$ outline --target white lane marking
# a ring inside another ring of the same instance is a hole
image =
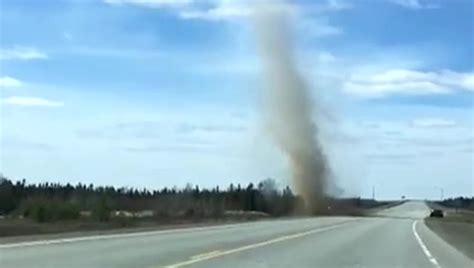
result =
[[[438,262],[433,256],[426,246],[422,240],[420,236],[416,230],[416,226],[418,222],[418,220],[416,220],[413,222],[412,229],[413,233],[418,243],[422,249],[424,253],[432,264],[436,267],[441,268],[441,267]]]
[[[247,222],[245,223],[238,223],[218,225],[214,226],[192,227],[186,227],[173,229],[163,230],[150,231],[136,232],[127,233],[111,234],[108,235],[106,234],[77,237],[65,238],[52,239],[11,243],[0,244],[0,249],[6,249],[33,246],[54,245],[52,244],[70,243],[86,241],[101,240],[121,238],[137,237],[144,236],[163,234],[179,233],[190,232],[202,231],[223,230],[232,228],[243,227],[247,227],[260,222]],[[274,221],[268,220],[270,221],[261,221],[260,223],[264,222],[266,223]],[[284,220],[286,221],[290,221],[292,220]]]
[[[192,256],[191,259],[200,259],[205,258],[211,256],[217,255],[221,253],[221,251],[217,250],[215,251],[213,251],[205,253]]]
[[[207,230],[220,230],[249,225],[250,223],[231,224],[215,226],[185,228],[165,230],[138,232],[115,234],[89,236],[66,238],[34,241],[20,242],[16,243],[0,244],[0,249],[6,249],[22,247],[47,245],[78,242],[85,241],[101,240],[119,238],[137,237],[161,234],[166,234],[180,232],[191,232]]]
[[[257,248],[284,241],[294,239],[316,233],[327,231],[333,229],[338,228],[345,225],[351,221],[346,221],[338,224],[311,230],[299,233],[279,237],[269,240],[236,248],[228,250],[218,250],[207,253],[192,256],[189,260],[169,265],[164,267],[171,268],[177,268],[193,264],[207,260],[216,258],[235,253]]]

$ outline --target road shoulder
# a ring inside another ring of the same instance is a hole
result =
[[[158,225],[147,227],[117,228],[108,230],[97,230],[79,231],[67,232],[44,234],[25,235],[13,236],[0,237],[0,245],[16,243],[29,242],[43,240],[72,239],[80,237],[91,236],[103,236],[121,234],[128,234],[148,232],[174,230],[184,230],[192,228],[213,227],[246,223],[252,221],[214,221],[212,222],[191,223],[181,224]]]
[[[425,225],[432,231],[436,234],[446,242],[461,252],[466,256],[472,260],[474,260],[474,224],[465,222],[445,221],[442,219],[425,218]]]

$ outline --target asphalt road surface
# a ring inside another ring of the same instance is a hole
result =
[[[422,202],[408,202],[398,206],[382,211],[375,217],[326,217],[284,220],[275,220],[229,225],[127,234],[120,234],[28,242],[0,245],[0,268],[45,267],[142,267],[146,268],[165,267],[374,267],[443,267],[447,268],[464,267],[474,267],[474,262],[446,243],[425,226],[422,219],[429,213],[428,207]]]

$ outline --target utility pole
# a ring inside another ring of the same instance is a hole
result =
[[[372,199],[375,200],[375,186],[372,186]]]
[[[440,201],[443,201],[444,199],[444,188],[442,187],[436,186],[436,188],[438,188],[440,192]]]

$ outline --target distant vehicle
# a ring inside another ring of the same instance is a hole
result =
[[[442,210],[438,209],[433,209],[430,214],[430,218],[431,217],[443,218],[444,216],[444,214]]]

